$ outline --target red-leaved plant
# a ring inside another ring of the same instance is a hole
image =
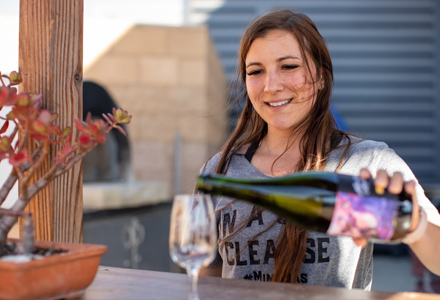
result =
[[[20,73],[13,71],[10,75],[0,74],[0,111],[7,106],[10,110],[5,118],[1,118],[4,122],[0,130],[0,161],[7,159],[12,166],[12,170],[0,189],[0,206],[4,201],[18,179],[18,198],[9,209],[0,209],[0,246],[6,245],[7,235],[20,216],[25,218],[21,245],[16,250],[24,254],[31,253],[34,248],[34,240],[32,218],[24,210],[27,205],[36,194],[45,187],[54,179],[67,171],[78,162],[97,145],[105,143],[107,135],[114,127],[126,135],[126,133],[118,124],[128,124],[132,118],[126,111],[114,108],[112,114],[103,114],[103,119],[92,119],[91,114],[88,114],[85,121],[75,119],[75,126],[79,133],[73,137],[71,128],[60,128],[56,123],[57,115],[41,107],[42,95],[35,95],[24,92],[18,93],[16,87],[22,81]],[[47,158],[51,144],[55,146],[57,150],[55,158],[48,171],[35,180],[36,172]],[[31,154],[28,148],[35,149]],[[34,146],[29,147],[33,142]]]

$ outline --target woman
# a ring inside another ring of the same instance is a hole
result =
[[[208,161],[202,170],[206,173],[214,172],[236,177],[249,178],[286,175],[298,171],[321,170],[361,176],[367,178],[375,173],[375,185],[378,191],[387,187],[393,193],[400,193],[405,182],[406,191],[412,194],[416,203],[411,228],[414,232],[406,241],[423,262],[435,273],[440,273],[440,264],[434,260],[440,244],[439,214],[426,196],[411,171],[402,159],[384,143],[360,139],[338,130],[329,107],[333,81],[332,63],[324,40],[313,23],[307,16],[287,10],[278,10],[255,19],[247,28],[242,38],[239,53],[237,73],[245,89],[246,103],[234,131],[219,153]],[[263,211],[246,203],[223,197],[214,197],[215,208],[218,216],[219,254],[211,266],[203,270],[202,274],[244,279],[301,283],[371,290],[373,245],[363,240],[356,240],[346,237],[335,237],[315,232],[308,232],[294,226],[268,211]],[[425,217],[427,213],[429,222],[426,228]],[[418,202],[423,209],[419,215]]]

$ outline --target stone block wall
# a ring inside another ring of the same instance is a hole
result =
[[[210,39],[208,30],[205,26],[189,27],[173,27],[142,25],[136,25],[131,28],[108,48],[99,58],[84,70],[84,80],[94,81],[106,88],[118,105],[127,110],[133,115],[132,123],[127,126],[131,147],[133,175],[136,180],[166,181],[170,186],[170,196],[176,192],[184,193],[192,191],[196,176],[200,168],[209,157],[215,154],[226,138],[227,122],[227,80],[220,61]],[[175,138],[178,133],[182,137],[180,167],[176,166],[175,155]],[[175,170],[181,170],[179,177],[181,182],[179,191],[175,191]]]

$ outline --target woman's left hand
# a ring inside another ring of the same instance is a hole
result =
[[[394,173],[390,177],[385,170],[378,170],[374,179],[374,185],[377,193],[381,195],[387,187],[389,193],[396,194],[402,193],[403,187],[406,192],[412,196],[413,202],[413,207],[412,220],[411,225],[409,230],[410,232],[415,229],[419,221],[419,209],[415,189],[416,185],[413,180],[406,182],[404,182],[402,174],[399,172]],[[364,179],[370,179],[372,176],[367,168],[362,168],[358,176]],[[360,238],[353,238],[354,242],[359,246],[363,247],[367,245],[367,240]]]

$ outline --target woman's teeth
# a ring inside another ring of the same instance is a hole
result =
[[[288,99],[290,100],[287,100],[279,102],[267,103],[271,106],[274,107],[283,105],[291,102],[292,100],[293,99]]]

